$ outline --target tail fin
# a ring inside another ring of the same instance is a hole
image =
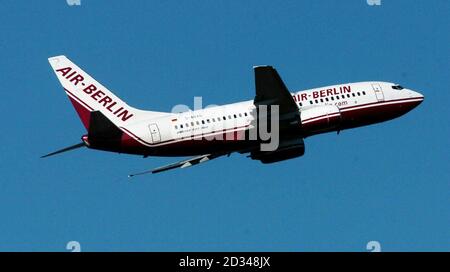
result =
[[[105,87],[64,56],[49,57],[49,62],[68,96],[76,110],[85,127],[89,132],[89,125],[91,112],[99,111],[115,125],[121,127],[143,119],[152,118],[169,113],[146,111],[138,110],[128,105]]]

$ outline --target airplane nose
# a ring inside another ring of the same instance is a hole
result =
[[[419,95],[421,99],[419,103],[420,105],[424,100],[424,96],[423,95],[419,93]]]
[[[417,98],[419,101],[419,98],[421,103],[424,99],[424,96],[420,93],[419,92],[410,90],[410,97],[413,98]]]
[[[422,103],[424,99],[424,96],[420,93],[419,92],[410,90],[410,98],[414,98],[414,107],[416,107]]]
[[[416,92],[415,93],[416,97],[420,99],[420,103],[419,104],[423,102],[424,98],[424,95],[420,94],[422,93]]]

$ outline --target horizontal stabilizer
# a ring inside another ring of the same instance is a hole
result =
[[[71,146],[67,147],[62,149],[48,154],[43,156],[40,157],[43,158],[44,158],[59,154],[65,152],[80,148],[85,146],[85,143],[84,142]]]

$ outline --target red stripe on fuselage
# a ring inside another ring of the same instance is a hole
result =
[[[406,103],[410,100],[417,100],[421,98],[416,97],[414,98],[394,99],[395,100],[380,101],[369,103],[357,105],[345,107],[340,108],[341,112],[343,110],[352,109],[358,107],[368,106],[372,105],[381,106],[390,103],[395,102],[399,102],[401,101]],[[414,102],[416,101],[411,101]]]
[[[199,134],[191,135],[177,139],[173,139],[159,142],[154,144],[147,142],[136,135],[127,129],[123,127],[119,127],[125,132],[132,136],[137,140],[141,142],[145,145],[152,146],[158,146],[166,144],[166,143],[183,141],[190,140],[194,140],[198,141],[199,138],[209,137],[213,137],[217,135],[229,133],[237,133],[244,130],[244,131],[250,126],[248,125],[243,125],[245,126],[241,126],[230,129],[223,129],[210,132],[203,134],[204,133]],[[228,140],[232,137],[223,137],[224,140]],[[234,138],[239,138],[237,137],[233,137],[232,141],[233,140],[235,140]],[[245,129],[240,129],[243,128]]]
[[[418,102],[420,98],[409,98],[405,99],[399,99],[386,101],[369,103],[365,104],[356,105],[347,107],[343,107],[339,108],[340,112],[349,111],[347,110],[352,110],[359,107],[365,107],[372,106],[371,108],[375,107],[379,107],[394,104],[404,104],[409,103]],[[317,119],[324,118],[330,115],[327,114],[322,115],[302,120],[302,124],[304,122],[309,122],[314,119]],[[405,103],[395,103],[401,101]],[[332,113],[331,115],[335,114],[336,113]]]

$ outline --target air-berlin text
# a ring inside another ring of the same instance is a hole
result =
[[[57,69],[56,72],[60,72],[62,76],[69,80],[76,87],[79,83],[83,88],[83,92],[88,95],[92,99],[96,101],[107,110],[125,122],[126,121],[133,117],[133,114],[123,107],[119,105],[113,98],[109,96],[104,92],[97,88],[96,84],[88,84],[84,83],[84,77],[76,71],[73,71],[71,67],[67,67],[65,68]]]
[[[347,86],[333,87],[334,88],[324,89],[320,90],[311,92],[305,92],[298,94],[293,95],[295,102],[304,101],[311,99],[323,98],[325,97],[337,95],[342,94],[351,93],[351,87],[352,86],[348,85]]]

